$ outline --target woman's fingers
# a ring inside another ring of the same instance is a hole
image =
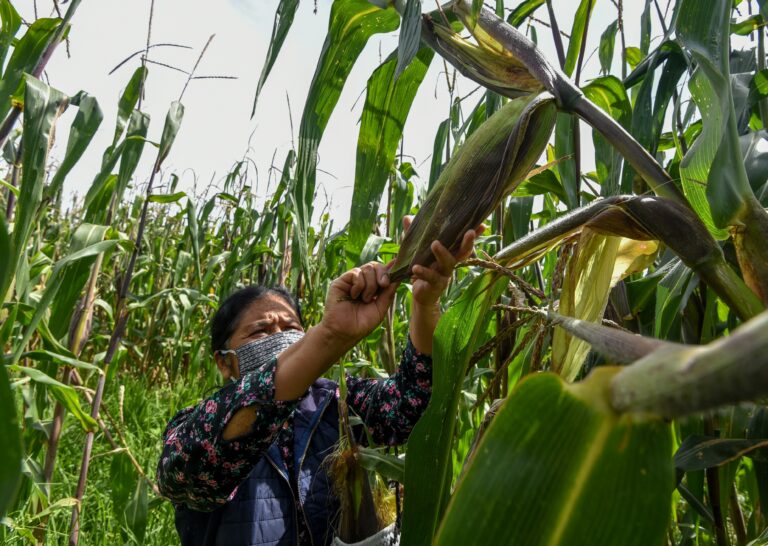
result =
[[[366,264],[361,269],[365,285],[361,296],[363,301],[367,303],[371,301],[378,291],[379,287],[376,270],[372,264]]]
[[[443,244],[438,241],[433,241],[431,248],[433,254],[436,260],[432,267],[438,271],[441,274],[445,276],[449,276],[453,270],[457,262],[456,258],[451,253]]]
[[[447,284],[447,276],[434,269],[418,265],[414,265],[412,270],[413,276],[416,279],[421,280],[438,287],[443,284]]]
[[[413,220],[414,216],[412,215],[405,215],[402,220],[404,232],[409,230]]]

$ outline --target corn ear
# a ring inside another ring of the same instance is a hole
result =
[[[541,92],[544,86],[533,76],[522,62],[510,54],[494,41],[478,39],[476,44],[462,37],[450,27],[434,21],[427,16],[424,21],[422,34],[432,48],[449,60],[466,76],[503,95],[512,98]]]
[[[493,210],[504,197],[513,191],[527,175],[547,144],[556,119],[556,109],[553,99],[547,95],[514,99],[507,103],[472,134],[453,156],[416,216],[402,243],[395,267],[389,276],[395,283],[409,277],[413,265],[428,265],[434,261],[430,246],[435,239],[453,251],[457,249],[465,232],[478,226]]]

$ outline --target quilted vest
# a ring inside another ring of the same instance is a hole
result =
[[[338,501],[332,493],[330,480],[323,467],[324,460],[333,450],[338,440],[339,414],[335,401],[336,383],[320,378],[310,388],[309,395],[302,400],[294,413],[294,470],[297,475],[290,476],[277,447],[274,443],[255,466],[247,478],[239,487],[233,499],[224,506],[212,512],[200,512],[189,509],[182,505],[176,506],[176,527],[181,539],[182,546],[294,546],[297,542],[297,518],[305,518],[314,546],[325,546],[331,543],[333,536],[333,524],[339,508]],[[302,509],[298,512],[289,480],[297,480],[299,498]]]

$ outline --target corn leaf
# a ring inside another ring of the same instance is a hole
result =
[[[33,229],[39,210],[39,206],[42,200],[48,153],[56,119],[67,106],[67,97],[62,93],[46,85],[28,75],[25,93],[25,104],[23,130],[23,167],[20,187],[21,193],[17,205],[12,240],[12,251],[7,259],[11,267],[10,274],[5,277],[5,285],[0,286],[0,294],[5,294],[16,270],[24,260],[27,241]]]
[[[56,296],[52,301],[49,325],[52,334],[58,339],[62,338],[68,332],[72,315],[77,301],[80,296],[90,274],[91,267],[96,258],[95,256],[88,259],[81,260],[67,268],[62,277],[61,286]],[[107,233],[108,226],[83,223],[74,232],[69,249],[69,253],[74,253],[102,241]]]
[[[325,128],[338,100],[347,78],[360,53],[372,35],[395,30],[400,20],[394,8],[381,9],[364,0],[335,0],[331,9],[328,33],[318,62],[305,105],[300,126],[296,178],[291,200],[296,218],[295,240],[306,274],[309,279],[307,256],[309,251],[307,235],[312,216],[316,178],[317,152]]]
[[[0,435],[3,439],[3,447],[0,451],[0,518],[4,517],[14,501],[17,490],[21,480],[21,470],[23,454],[22,439],[16,412],[16,397],[10,386],[6,365],[0,364]]]
[[[348,263],[356,266],[363,247],[376,221],[381,198],[392,170],[395,156],[412,102],[429,66],[434,54],[430,48],[423,48],[398,78],[395,67],[398,58],[393,54],[376,70],[368,81],[366,101],[363,111],[358,140],[355,185],[350,214],[350,223],[346,248]]]
[[[274,20],[271,38],[269,44],[264,64],[258,82],[255,94],[251,117],[255,115],[259,96],[264,85],[278,56],[287,35],[292,25],[299,4],[299,0],[281,0],[276,10]]]
[[[606,403],[609,381],[616,369],[603,368],[581,384],[569,385],[553,374],[533,375],[521,382],[498,412],[485,434],[465,475],[457,487],[436,539],[437,546],[505,544],[515,546],[660,546],[666,531],[674,479],[670,455],[672,444],[670,426],[661,421],[614,413]]]
[[[699,67],[691,81],[689,88],[702,116],[703,126],[702,133],[683,160],[681,167],[684,182],[688,179],[686,193],[692,193],[690,199],[701,215],[702,196],[705,192],[711,214],[704,216],[704,220],[721,229],[733,224],[748,208],[748,203],[755,199],[747,178],[740,151],[730,79],[729,50],[731,2],[727,0],[712,1],[710,8],[703,11],[696,0],[682,0],[677,25],[678,40],[691,52]],[[723,238],[724,232],[718,232],[719,238]]]
[[[574,20],[571,32],[571,37],[568,46],[565,63],[563,70],[568,76],[572,76],[576,66],[582,45],[586,37],[586,32],[592,12],[596,3],[596,0],[581,0],[575,14]]]
[[[167,157],[178,133],[184,114],[184,107],[181,102],[173,101],[167,113],[163,130],[160,142],[158,154],[155,168],[158,169]]]
[[[20,38],[16,44],[0,81],[0,119],[4,119],[10,111],[12,104],[12,96],[16,94],[23,82],[24,74],[32,72],[40,60],[44,52],[53,39],[62,20],[54,18],[39,18],[31,24],[24,35]]]
[[[421,13],[422,9],[421,0],[407,0],[404,12],[402,15],[402,20],[397,51],[397,62],[393,79],[397,80],[410,64],[419,52],[421,39]]]
[[[148,502],[147,483],[145,478],[140,476],[138,479],[135,491],[127,505],[124,513],[127,526],[137,544],[142,544],[145,537],[148,518]]]
[[[629,126],[632,118],[632,108],[624,86],[619,79],[613,76],[605,76],[591,81],[583,90],[585,96],[616,119],[626,130]],[[600,132],[593,129],[593,140],[595,151],[596,173],[601,186],[601,195],[605,196],[618,195],[622,193],[621,182],[621,174],[624,161],[622,156]]]
[[[511,11],[506,21],[513,26],[518,27],[541,6],[545,3],[545,0],[525,0]]]
[[[8,51],[22,22],[22,19],[14,7],[10,0],[0,0],[0,66],[4,66]]]
[[[586,228],[581,234],[578,247],[568,264],[561,294],[559,311],[562,315],[590,322],[596,322],[601,320],[609,294],[611,280],[621,238],[616,237],[600,235]],[[553,368],[568,381],[574,381],[589,350],[589,344],[573,337],[562,329],[556,329],[553,334],[552,349]]]
[[[114,136],[112,145],[115,146],[123,133],[137,103],[148,75],[148,69],[142,66],[136,69],[133,74],[121,96],[118,103],[118,111]]]
[[[616,20],[610,23],[601,36],[598,53],[601,69],[601,73],[605,75],[609,74],[614,56],[615,42],[618,29],[618,20]]]
[[[492,315],[488,311],[504,286],[504,282],[494,282],[486,275],[475,280],[452,308],[441,318],[435,334],[433,360],[438,373],[434,373],[431,399],[426,411],[412,431],[409,441],[405,470],[405,487],[408,492],[407,507],[403,515],[402,546],[430,544],[437,528],[450,491],[452,472],[451,449],[456,421],[456,414],[463,382],[470,357],[483,341],[482,336]]]
[[[103,113],[96,99],[83,91],[71,99],[71,103],[79,106],[79,110],[70,128],[66,152],[46,191],[47,196],[54,196],[61,188],[66,177],[82,156],[88,146],[91,142],[103,119]]]

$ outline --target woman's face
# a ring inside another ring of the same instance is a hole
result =
[[[276,333],[292,330],[303,331],[298,315],[291,305],[281,297],[274,294],[268,293],[250,304],[240,316],[236,327],[227,344],[228,349],[233,350],[248,343]],[[217,352],[215,358],[218,367],[225,381],[231,378],[239,379],[239,371],[233,368],[231,360],[225,358]]]

